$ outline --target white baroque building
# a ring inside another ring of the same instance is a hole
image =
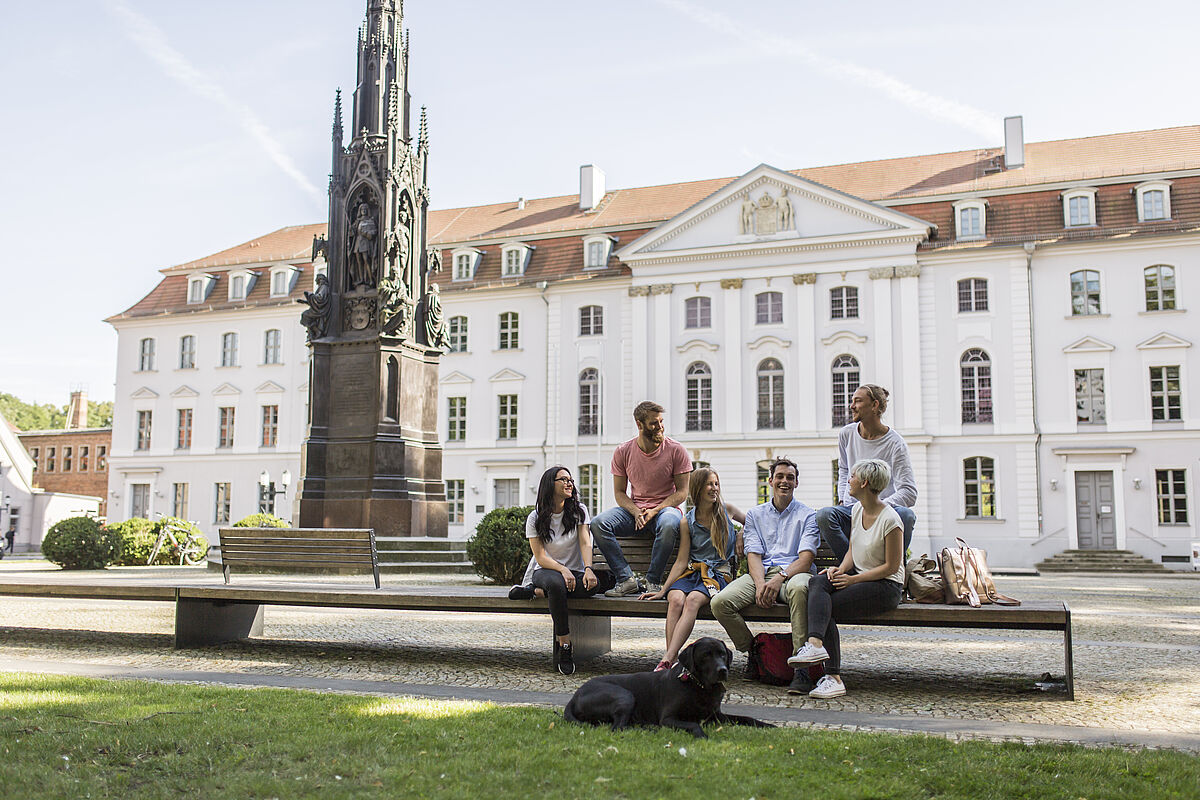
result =
[[[720,473],[726,498],[746,507],[763,492],[763,465],[785,455],[801,465],[800,497],[815,507],[833,501],[837,432],[858,383],[881,383],[893,392],[885,419],[909,441],[920,492],[913,549],[933,551],[961,536],[1003,566],[1027,566],[1064,549],[1131,549],[1167,566],[1185,567],[1195,531],[1194,496],[1200,426],[1199,378],[1188,366],[1196,331],[1188,312],[1200,306],[1200,185],[1200,126],[1027,144],[1014,117],[1003,147],[786,172],[763,164],[740,177],[607,192],[599,169],[581,168],[579,195],[430,212],[430,233],[447,266],[439,276],[452,341],[441,367],[441,425],[452,537],[468,537],[481,515],[498,506],[531,504],[541,470],[556,463],[572,468],[592,509],[613,504],[608,466],[613,448],[633,435],[632,407],[645,398],[666,405],[667,433]],[[129,512],[138,491],[168,511],[178,483],[191,484],[189,514],[211,529],[226,497],[232,520],[257,509],[259,473],[298,472],[308,368],[294,299],[313,282],[309,242],[323,225],[285,229],[200,261],[171,268],[148,298],[112,320],[121,335],[110,491],[112,513]],[[196,336],[206,353],[190,371],[165,362],[139,371],[147,337],[170,359],[184,335]],[[173,447],[175,419],[187,406],[195,408],[195,441],[186,453]],[[272,450],[260,447],[261,409],[279,399],[279,439]],[[271,328],[283,337],[284,364],[250,356]],[[238,333],[245,355],[237,367],[219,367],[221,336]],[[287,268],[296,277],[286,296],[265,294],[269,273]],[[238,409],[232,447],[219,446],[221,407]],[[141,412],[151,411],[155,427],[146,450],[136,450]],[[228,295],[237,274],[259,276],[245,301]],[[195,282],[204,280],[215,300],[184,303]]]

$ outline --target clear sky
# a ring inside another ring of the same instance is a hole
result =
[[[1022,114],[1029,142],[1200,123],[1192,84],[1200,58],[1194,42],[1200,15],[1189,2],[826,2],[803,0],[607,0],[596,4],[561,0],[408,0],[405,21],[412,34],[410,91],[430,112],[432,205],[441,208],[576,193],[579,165],[592,162],[606,171],[609,189],[741,174],[763,161],[784,169],[1000,145],[1002,116]],[[94,400],[113,400],[116,334],[102,319],[126,309],[153,288],[163,267],[188,261],[287,225],[324,221],[334,89],[353,90],[356,32],[366,0],[207,0],[195,4],[143,0],[67,0],[55,3],[5,3],[1,36],[0,225],[5,245],[0,272],[0,390],[37,402],[65,403],[70,386],[83,383]]]

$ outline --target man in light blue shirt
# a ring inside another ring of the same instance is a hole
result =
[[[728,585],[710,601],[713,617],[720,622],[739,651],[748,652],[754,639],[740,612],[753,604],[767,610],[781,599],[789,606],[793,643],[798,648],[807,640],[807,608],[808,584],[815,554],[821,543],[813,509],[793,497],[799,470],[791,460],[777,459],[770,467],[769,482],[772,492],[772,499],[747,511],[743,535],[749,571]],[[813,687],[806,670],[798,670],[787,692],[797,694],[807,692]]]

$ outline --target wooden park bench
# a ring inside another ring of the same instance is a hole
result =
[[[231,566],[286,571],[290,568],[310,568],[317,564],[331,572],[372,572],[376,589],[380,588],[380,576],[374,529],[254,528],[233,528],[219,528],[218,535],[224,581],[229,585]]]

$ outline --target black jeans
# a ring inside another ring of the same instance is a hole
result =
[[[584,589],[584,572],[573,572],[575,579],[575,590],[568,591],[562,574],[556,570],[538,568],[533,572],[532,581],[535,587],[542,588],[546,595],[556,637],[570,634],[568,615],[567,597],[590,597],[603,589],[601,583],[591,589]]]
[[[826,575],[822,574],[810,579],[808,591],[808,630],[810,636],[821,638],[830,655],[825,668],[828,674],[840,675],[840,641],[836,620],[838,616],[866,616],[883,613],[898,607],[903,590],[899,583],[886,579],[877,581],[853,584],[839,590],[835,589]]]

